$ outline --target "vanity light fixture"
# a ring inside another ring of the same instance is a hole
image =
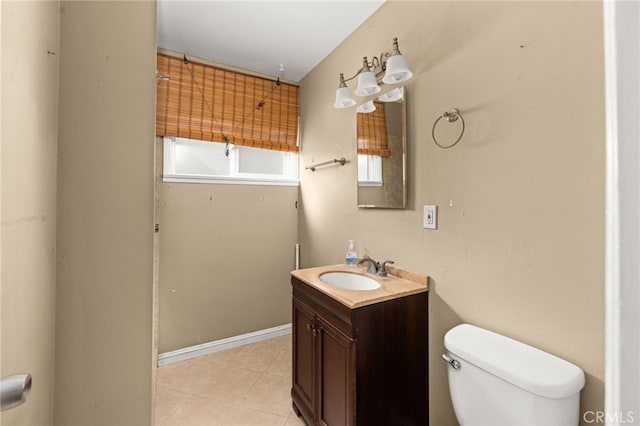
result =
[[[334,104],[334,108],[348,108],[356,105],[357,103],[353,95],[346,82],[358,77],[358,83],[355,92],[356,96],[370,96],[382,91],[377,82],[381,81],[386,84],[397,84],[408,80],[414,75],[409,69],[406,60],[399,50],[397,38],[394,38],[392,51],[381,53],[379,57],[374,57],[370,63],[365,55],[363,59],[363,66],[355,75],[347,79],[344,78],[344,74],[340,72],[339,82],[339,86],[336,92],[336,100]],[[375,108],[371,109],[366,103],[358,107],[359,112],[372,112]],[[366,111],[360,111],[361,108]]]
[[[351,91],[346,85],[343,73],[340,73],[340,83],[338,88],[336,92],[336,100],[334,106],[336,108],[348,108],[356,105],[356,102],[352,95]]]
[[[363,59],[363,65],[361,69],[358,74],[358,83],[355,92],[356,96],[369,96],[377,93],[381,91],[381,89],[377,82],[376,76],[371,70],[366,56]],[[374,63],[377,58],[374,58]]]
[[[362,104],[357,107],[356,111],[362,113],[368,113],[372,112],[376,110],[376,106],[372,100],[369,101]]]
[[[398,87],[394,89],[390,91],[389,91],[378,97],[378,100],[384,102],[393,102],[401,100],[403,98],[403,94],[402,87]]]

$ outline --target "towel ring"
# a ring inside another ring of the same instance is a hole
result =
[[[446,149],[450,148],[456,145],[461,139],[464,133],[465,129],[465,122],[458,109],[455,108],[445,112],[435,120],[432,130],[432,138],[434,142],[437,146],[441,148]],[[439,143],[436,138],[435,133],[435,129],[438,123],[442,118],[446,118],[447,122],[451,123],[456,121],[460,118],[462,125],[462,129],[460,134],[458,138],[450,145],[445,146]]]

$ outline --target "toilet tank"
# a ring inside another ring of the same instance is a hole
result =
[[[579,421],[579,394],[585,383],[584,372],[574,364],[541,350],[493,332],[467,324],[462,324],[448,331],[444,340],[447,356],[451,359],[448,371],[450,392],[457,419],[462,426],[479,425],[495,426],[518,425],[577,425]]]

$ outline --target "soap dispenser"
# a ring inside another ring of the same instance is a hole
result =
[[[355,250],[354,244],[354,240],[349,240],[348,243],[348,247],[345,258],[346,258],[346,263],[349,265],[356,265],[357,261],[357,254]]]

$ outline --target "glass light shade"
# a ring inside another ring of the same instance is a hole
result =
[[[385,75],[383,78],[383,82],[387,84],[391,84],[403,82],[409,79],[413,76],[412,72],[409,70],[407,62],[403,55],[392,55],[386,63],[386,70]]]
[[[336,100],[333,107],[341,109],[344,108],[348,108],[356,105],[356,102],[351,92],[350,88],[346,87],[339,87],[336,92]]]
[[[394,102],[402,99],[403,94],[402,91],[402,87],[398,87],[394,89],[385,93],[377,99],[383,102]]]
[[[371,100],[357,107],[357,112],[362,113],[368,113],[372,112],[376,110],[375,104]]]
[[[358,84],[355,93],[358,96],[369,96],[380,92],[381,88],[378,86],[374,72],[368,71],[366,72],[362,72],[358,77]]]

